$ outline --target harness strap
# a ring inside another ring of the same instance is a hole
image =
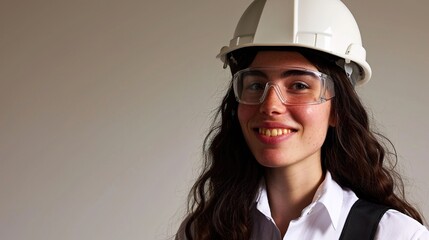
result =
[[[344,226],[341,234],[339,240],[370,240],[374,239],[375,234],[377,230],[379,222],[384,214],[389,208],[389,207],[373,203],[367,201],[362,199],[358,199],[354,204],[351,209],[348,215]]]

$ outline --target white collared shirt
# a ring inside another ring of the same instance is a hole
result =
[[[316,240],[328,240],[339,239],[343,227],[348,214],[352,206],[358,199],[356,195],[350,190],[341,188],[332,178],[328,171],[323,182],[318,189],[311,204],[303,210],[301,216],[297,219],[290,222],[288,229],[283,239]],[[394,240],[398,239],[429,240],[429,232],[427,228],[408,216],[395,210],[388,210],[381,219],[375,238],[377,240]],[[262,185],[254,213],[254,220],[251,240],[281,240],[280,232],[272,218],[265,185]]]

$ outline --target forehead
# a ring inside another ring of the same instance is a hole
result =
[[[297,52],[285,51],[262,51],[258,52],[250,66],[251,67],[281,67],[290,66],[308,69],[313,70],[317,70],[317,68],[307,60],[304,56]]]

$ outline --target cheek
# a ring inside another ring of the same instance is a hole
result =
[[[330,124],[330,105],[322,106],[324,105],[312,105],[314,106],[309,106],[301,112],[303,114],[296,114],[297,118],[299,116],[297,120],[301,122],[304,130],[304,133],[308,139],[316,140],[323,142],[326,136],[326,134]]]
[[[308,125],[321,126],[325,125],[329,125],[330,121],[330,113],[331,111],[330,104],[324,103],[326,104],[315,105],[311,105],[305,108],[300,115],[303,122],[308,123]]]
[[[237,112],[239,121],[242,128],[243,128],[250,119],[256,114],[257,110],[256,108],[255,110],[255,106],[239,104]]]

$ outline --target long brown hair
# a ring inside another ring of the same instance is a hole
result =
[[[325,142],[322,147],[322,165],[325,170],[330,172],[334,180],[342,186],[351,189],[361,198],[386,205],[412,217],[422,223],[422,219],[418,211],[405,200],[403,184],[399,175],[395,172],[393,167],[397,162],[395,150],[390,151],[382,142],[387,139],[371,130],[367,113],[347,76],[343,70],[335,64],[336,60],[329,55],[310,50],[299,48],[256,48],[252,47],[234,51],[227,57],[232,74],[250,65],[258,51],[275,50],[299,52],[321,71],[331,76],[334,81],[336,97],[332,99],[333,109],[336,119],[336,127],[329,127]],[[179,240],[184,236],[188,239],[217,239],[242,240],[250,238],[252,229],[252,216],[251,212],[255,202],[264,170],[251,153],[243,137],[236,113],[238,105],[231,86],[228,91],[219,107],[211,129],[204,142],[204,162],[201,174],[193,186],[189,195],[188,215],[177,234]]]

